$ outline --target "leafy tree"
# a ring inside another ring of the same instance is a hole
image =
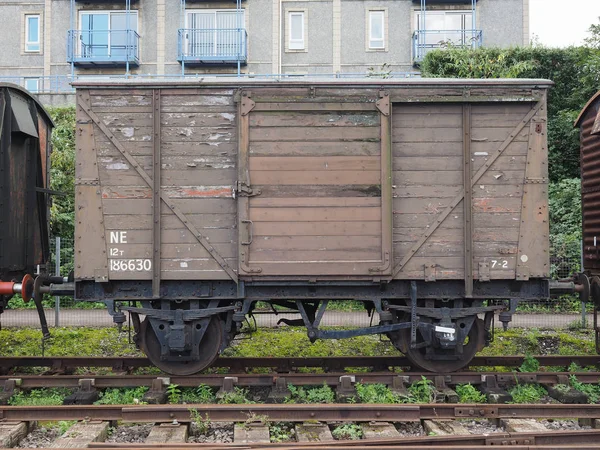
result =
[[[55,236],[59,236],[66,239],[73,239],[74,233],[74,192],[75,170],[75,107],[47,108],[55,124],[52,134],[52,146],[50,179],[51,189],[64,193],[65,195],[53,196],[51,210],[51,233]]]
[[[592,24],[588,30],[588,32],[592,35],[585,39],[585,41],[586,45],[590,47],[599,48],[600,50],[600,23],[598,24]],[[599,19],[600,21],[600,16]]]

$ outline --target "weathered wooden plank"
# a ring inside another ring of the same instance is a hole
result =
[[[378,114],[372,113],[340,114],[342,113],[318,113],[301,111],[303,112],[283,112],[257,113],[251,114],[249,119],[251,127],[280,127],[299,126],[312,127],[316,126],[321,127],[377,127],[380,125]]]
[[[227,156],[210,156],[166,155],[161,158],[161,168],[171,170],[215,169],[231,169],[237,167],[234,158]],[[111,169],[125,169],[130,168],[129,162],[121,155],[117,156],[100,156],[98,159],[99,164]],[[152,165],[152,157],[144,155],[135,157],[136,162],[146,170]]]
[[[472,104],[472,112],[474,116],[485,115],[496,115],[494,116],[503,115],[520,114],[522,118],[528,114],[535,105],[535,103],[505,103],[483,104]]]
[[[412,214],[438,214],[450,204],[453,199],[448,197],[442,198],[436,198],[432,197],[427,199],[415,198],[393,198],[393,209],[394,213]],[[494,198],[485,197],[473,198],[472,206],[475,213],[520,213],[521,209],[521,198],[498,197]]]
[[[174,96],[195,96],[199,95],[216,96],[233,96],[236,89],[232,88],[221,88],[212,86],[209,88],[205,86],[200,87],[187,87],[183,88],[179,87],[176,89],[164,89],[161,94],[162,95],[167,97]]]
[[[313,208],[254,208],[250,209],[250,220],[257,222],[284,222],[283,227],[287,227],[286,222],[338,221],[353,221],[380,220],[381,216],[381,207],[353,207],[343,208],[321,207]]]
[[[28,422],[2,422],[0,425],[0,446],[3,448],[9,448],[16,447],[25,437],[28,433],[29,429],[29,425]]]
[[[516,125],[514,126],[492,127],[473,127],[471,131],[471,138],[473,142],[481,141],[496,142],[501,143],[505,141],[513,131]],[[529,136],[529,129],[526,127],[514,136],[513,142],[528,142]]]
[[[171,199],[191,199],[226,198],[234,198],[233,190],[233,186],[163,186],[162,191]],[[152,198],[152,192],[150,188],[146,186],[102,186],[102,198],[109,199],[145,199]]]
[[[447,113],[443,114],[437,113],[422,113],[419,109],[415,109],[413,114],[409,116],[406,114],[392,114],[392,126],[394,129],[399,128],[409,128],[413,127],[424,128],[445,128],[462,127],[462,116],[459,110],[452,114]]]
[[[313,198],[309,197],[299,197],[271,198],[260,196],[250,198],[250,207],[297,207],[301,208],[310,207],[360,207],[381,206],[381,199],[378,197],[317,197]]]
[[[302,170],[313,171],[347,171],[351,170],[356,171],[373,171],[380,170],[381,164],[381,158],[378,156],[311,156],[301,157],[290,156],[282,157],[265,157],[251,156],[249,159],[249,168],[254,174],[254,171],[298,171]]]
[[[192,244],[197,243],[197,240],[187,228],[183,229],[161,229],[161,240],[162,244]],[[237,230],[232,228],[229,229],[205,228],[200,230],[213,244],[226,243],[237,243]],[[143,229],[127,230],[126,239],[128,244],[152,244],[152,231],[149,227],[148,229]],[[109,235],[110,240],[110,230],[108,230]]]
[[[407,186],[416,185],[422,185],[423,180],[435,180],[435,184],[439,186],[445,185],[452,186],[456,186],[461,182],[462,176],[462,171],[398,171],[393,171],[393,182],[395,186],[403,185]],[[524,180],[524,170],[488,170],[478,181],[478,185],[501,184],[522,184]]]
[[[152,219],[150,215],[104,215],[105,229],[110,230],[151,229]],[[190,214],[187,219],[199,229],[208,228],[208,229],[217,228],[234,228],[235,223],[235,214]],[[161,218],[163,229],[180,229],[185,228],[181,221],[174,215],[166,215]]]
[[[363,155],[367,156],[380,154],[380,144],[377,142],[364,141],[344,142],[320,142],[317,144],[311,143],[309,147],[306,142],[281,142],[274,141],[270,142],[250,142],[250,150],[249,152],[251,156],[269,156],[273,155],[282,156],[302,156],[307,154],[307,147],[310,148],[311,154],[322,156],[346,156]]]
[[[464,242],[442,241],[432,242],[429,240],[421,246],[415,256],[432,257],[444,256],[459,257],[464,257]],[[482,257],[489,257],[502,258],[516,255],[517,251],[517,242],[510,243],[506,242],[473,242],[473,254]],[[414,243],[409,241],[403,242],[394,242],[394,255],[401,257],[409,253]]]
[[[474,228],[500,227],[518,227],[520,222],[520,214],[514,213],[474,213],[473,218]],[[426,227],[431,226],[436,222],[437,214],[402,214],[394,213],[394,229],[399,228]],[[459,212],[455,211],[444,220],[443,225],[449,228],[462,228],[463,215],[462,210]]]
[[[235,130],[230,127],[172,127],[168,128],[163,128],[160,139],[164,142],[228,142],[235,139]],[[109,129],[118,137],[118,140],[129,147],[130,143],[143,143],[152,141],[152,127],[113,127]],[[106,136],[101,134],[96,130],[99,135],[96,141],[101,145],[109,143],[110,139]]]
[[[208,105],[188,105],[175,104],[171,105],[161,106],[161,113],[188,113],[192,114],[197,113],[227,113],[236,114],[236,108],[234,104],[226,105],[206,106]]]
[[[375,142],[379,141],[380,134],[378,127],[295,127],[291,126],[287,127],[264,127],[254,127],[249,130],[251,142],[264,141],[274,141],[278,142],[285,141],[317,142],[346,141],[368,141]]]
[[[209,253],[200,243],[163,243],[161,246],[161,258],[168,259],[172,258],[176,259],[181,258],[211,258]],[[128,243],[124,244],[109,244],[107,248],[109,252],[110,258],[125,259],[152,258],[153,250],[151,244],[141,244]],[[233,258],[237,257],[237,248],[235,244],[229,243],[215,243],[210,241],[214,248],[225,258]]]
[[[146,127],[151,126],[152,122],[153,114],[149,112],[124,113],[117,110],[117,112],[97,114],[104,124],[110,127]]]
[[[335,102],[329,102],[325,105],[321,104],[315,98],[315,101],[309,102],[288,102],[290,101],[280,102],[275,101],[258,102],[253,110],[254,112],[265,111],[308,111],[310,112],[317,111],[321,112],[326,107],[328,111],[375,111],[376,109],[374,102],[370,103],[350,103],[345,101]]]
[[[180,208],[184,214],[217,213],[226,213],[235,214],[237,210],[235,199],[203,198],[199,199],[193,198],[191,199],[173,199],[173,204]],[[152,199],[105,199],[103,201],[103,208],[104,214],[150,214],[152,210]],[[162,203],[161,208],[161,214],[166,215],[173,214],[168,206]]]
[[[381,186],[379,184],[370,184],[362,185],[358,184],[350,185],[345,185],[341,184],[335,185],[263,185],[253,182],[251,186],[261,191],[261,197],[268,198],[311,197],[309,198],[328,197],[344,198],[349,197],[372,197],[381,198]]]
[[[281,250],[298,251],[305,250],[318,251],[341,250],[351,250],[362,251],[366,250],[376,252],[381,252],[381,238],[378,236],[363,236],[359,235],[353,236],[343,235],[345,236],[255,236],[251,248],[251,252],[265,250]]]
[[[90,442],[101,442],[105,440],[108,434],[109,422],[102,421],[104,422],[79,422],[72,426],[60,437],[49,446],[52,448],[86,448]]]
[[[462,139],[461,141],[451,142],[394,142],[392,146],[392,152],[394,157],[451,157],[462,159]]]
[[[200,112],[185,113],[181,112],[169,112],[161,114],[161,125],[165,127],[183,127],[187,126],[208,127],[220,127],[235,126],[236,122],[236,114],[231,112],[212,112],[208,113]]]
[[[279,262],[317,262],[321,263],[332,262],[352,262],[371,261],[374,263],[381,261],[381,249],[373,250],[361,250],[350,248],[347,250],[317,250],[313,251],[291,250],[264,250],[251,247],[250,252],[250,261],[255,264]]]
[[[490,156],[497,152],[499,146],[497,142],[481,141],[471,141],[471,148],[473,155],[486,153]],[[528,142],[523,141],[521,142],[511,142],[508,146],[503,152],[501,157],[508,156],[526,156],[528,151]]]
[[[399,128],[397,127],[392,129],[392,141],[394,144],[398,142],[404,143],[417,142],[438,142],[442,143],[455,142],[462,142],[463,137],[461,129],[452,127],[438,128],[427,128],[411,127],[408,123],[406,128]]]
[[[206,95],[206,93],[198,93],[194,95],[189,95],[182,94],[170,93],[165,95],[161,103],[166,107],[194,107],[217,106],[234,106],[234,100],[232,94],[218,95]]]
[[[379,171],[329,171],[325,170],[317,171],[291,171],[279,172],[254,170],[251,175],[251,183],[263,185],[299,185],[303,184],[310,185],[333,185],[358,184],[362,185],[369,184],[379,184],[381,175]],[[226,182],[232,182],[228,179],[222,179]],[[223,173],[224,171],[218,172]]]
[[[457,171],[462,169],[462,158],[455,156],[410,156],[394,157],[392,161],[394,170],[413,171],[430,171],[434,170],[441,171]]]
[[[403,104],[395,104],[393,108],[393,117],[398,116],[400,120],[409,120],[415,114],[427,114],[433,116],[443,115],[448,114],[461,116],[462,106],[453,104],[433,103],[413,104],[405,103]],[[401,118],[404,116],[410,116],[406,118]]]
[[[163,423],[154,425],[145,441],[145,444],[170,444],[174,445],[186,443],[188,435],[188,425]]]
[[[193,168],[189,170],[164,170],[161,174],[162,184],[168,186],[182,186],[180,185],[193,186],[201,182],[207,186],[219,186],[224,184],[233,185],[236,179],[236,173],[235,169],[223,169],[219,170],[209,169],[197,169]],[[131,169],[117,167],[109,169],[99,166],[99,174],[102,185],[109,186],[138,186],[143,184],[143,180],[137,172]],[[370,178],[369,178],[364,182],[371,182]],[[363,172],[362,173],[368,174],[371,172]]]
[[[161,259],[161,280],[200,279],[231,279],[228,275],[214,259],[202,258],[179,258],[175,259]],[[130,280],[134,279],[138,280],[151,279],[152,275],[150,271],[110,271],[110,280]],[[234,267],[238,263],[234,260],[225,258],[229,265]]]
[[[488,228],[475,228],[473,231],[473,240],[479,242],[504,242],[517,243],[519,234],[517,227],[507,228],[492,227]],[[428,240],[428,242],[450,241],[455,242],[462,243],[464,239],[464,234],[462,228],[447,228],[442,225],[434,232]],[[393,228],[393,238],[394,242],[415,242],[423,235],[424,231],[422,228]]]
[[[101,108],[109,108],[115,111],[119,111],[119,108],[142,107],[152,107],[152,95],[150,91],[147,91],[142,94],[131,94],[124,92],[113,95],[94,95],[90,97],[92,109]]]
[[[370,221],[316,221],[287,223],[283,227],[281,222],[256,222],[253,226],[253,234],[255,238],[263,236],[275,237],[278,236],[290,237],[299,236],[360,236],[366,237],[371,236],[381,236],[381,224],[379,220],[374,220]]]
[[[462,186],[414,186],[396,186],[393,190],[393,194],[394,198],[420,198],[424,199],[433,198],[443,198],[456,196],[462,188]],[[478,184],[473,187],[473,198],[480,198],[507,197],[515,197],[520,198],[523,191],[523,184]]]

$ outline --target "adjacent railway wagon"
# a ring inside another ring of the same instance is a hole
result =
[[[130,312],[139,345],[158,367],[175,374],[195,373],[208,365],[229,342],[259,299],[300,312],[301,319],[288,324],[306,326],[311,340],[383,333],[418,367],[442,372],[463,368],[489,340],[495,307],[484,300],[522,300],[549,297],[548,208],[547,195],[546,94],[551,82],[544,80],[457,80],[267,81],[206,79],[199,82],[77,82],[76,248],[75,295],[80,300],[123,301],[121,310]],[[349,330],[323,330],[319,326],[329,300],[359,300],[380,319],[376,326]]]
[[[0,313],[14,293],[20,293],[26,301],[31,298],[33,291],[33,276],[39,269],[44,270],[49,258],[49,162],[51,147],[50,137],[53,126],[52,120],[41,105],[26,91],[16,85],[0,82]]]

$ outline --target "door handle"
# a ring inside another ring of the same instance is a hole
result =
[[[246,242],[242,240],[241,245],[251,245],[251,244],[253,240],[253,222],[250,220],[245,219],[241,220],[242,225],[243,224],[248,224],[248,241]]]

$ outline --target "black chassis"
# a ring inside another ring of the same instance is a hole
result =
[[[225,321],[223,347],[227,346],[257,301],[265,301],[291,308],[298,311],[303,319],[288,324],[306,326],[311,341],[318,339],[339,339],[362,335],[391,333],[410,328],[412,342],[418,328],[423,336],[433,336],[434,324],[448,325],[458,320],[465,320],[469,326],[458,330],[458,340],[462,341],[470,329],[474,318],[479,314],[485,314],[487,331],[495,310],[505,309],[504,303],[483,306],[483,300],[509,300],[510,310],[501,314],[502,323],[508,324],[518,302],[545,299],[550,297],[549,281],[545,279],[531,279],[527,281],[499,280],[474,283],[472,297],[465,300],[463,280],[451,280],[431,282],[403,280],[381,283],[326,281],[311,282],[303,281],[241,281],[237,284],[225,281],[161,281],[160,298],[152,298],[152,281],[114,281],[103,283],[91,281],[78,281],[75,285],[75,299],[79,301],[104,301],[115,322],[121,324],[125,321],[124,310],[132,313],[134,327],[139,331],[139,314],[148,317],[157,333],[161,348],[161,358],[168,360],[170,351],[188,348],[191,360],[198,353],[194,344],[200,342],[211,317],[219,314]],[[380,313],[380,325],[349,330],[320,330],[319,325],[329,300],[352,300],[363,301],[367,310]],[[427,300],[441,300],[442,307],[432,307],[432,302]],[[395,319],[400,314],[411,319],[399,321]],[[142,307],[134,307],[132,302],[140,302]]]

